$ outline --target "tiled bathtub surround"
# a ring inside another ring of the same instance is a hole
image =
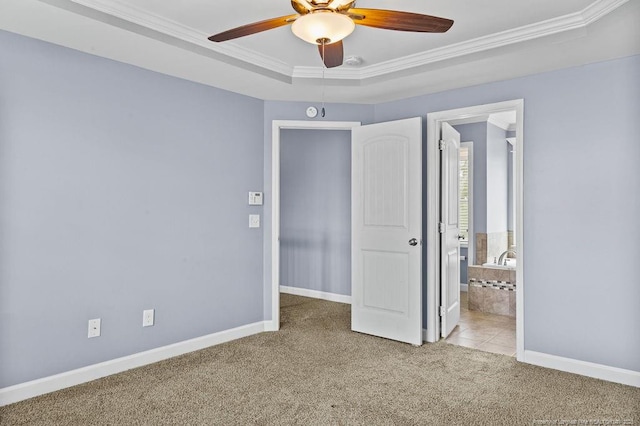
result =
[[[516,269],[502,269],[486,267],[476,265],[472,265],[468,267],[468,274],[469,280],[473,279],[477,280],[488,281],[499,281],[511,283],[516,284]]]
[[[515,296],[516,284],[516,273],[515,269],[502,269],[478,266],[468,266],[469,285],[468,290],[468,309],[494,314],[515,317],[516,311],[516,300]]]
[[[508,244],[508,231],[503,232],[489,233],[476,233],[475,247],[476,255],[476,264],[481,265],[499,258],[502,253],[507,250]]]
[[[514,248],[514,231],[510,230],[507,232],[508,247],[510,248]],[[510,253],[509,252],[508,257],[517,257]]]
[[[487,262],[487,233],[476,233],[475,246],[475,260],[476,264],[482,265],[482,264]]]
[[[469,310],[476,310],[493,314],[515,317],[516,311],[515,284],[496,281],[491,282],[485,281],[477,281],[471,278],[468,289],[469,293],[468,298]]]

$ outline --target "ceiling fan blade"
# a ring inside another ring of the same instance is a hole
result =
[[[342,40],[331,44],[318,45],[319,52],[322,59],[324,63],[327,68],[331,68],[339,66],[343,64],[343,45]]]
[[[355,8],[351,8],[348,12],[356,24],[366,26],[384,29],[414,32],[422,32],[441,33],[445,32],[453,25],[454,21],[449,19],[426,15],[408,12],[377,9]]]
[[[291,15],[270,19],[242,26],[207,37],[209,40],[215,42],[221,42],[249,35],[272,29],[291,24],[300,15],[295,14]]]

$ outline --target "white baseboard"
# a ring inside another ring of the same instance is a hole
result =
[[[640,372],[629,370],[583,361],[542,353],[528,350],[524,350],[524,362],[527,363],[544,367],[591,377],[608,381],[636,387],[640,387]]]
[[[351,296],[344,295],[302,288],[296,287],[284,286],[280,285],[280,292],[290,294],[307,297],[321,299],[340,303],[351,304]]]
[[[467,292],[468,290],[468,283],[460,283],[460,290],[464,292]]]
[[[7,387],[0,389],[0,406],[6,405],[44,394],[80,384],[180,355],[220,344],[262,332],[270,325],[271,321],[262,321],[192,339],[107,361],[39,379]]]
[[[264,330],[265,332],[278,331],[279,329],[279,324],[276,323],[276,321],[271,320],[268,320],[264,321]]]

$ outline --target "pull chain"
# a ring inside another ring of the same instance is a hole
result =
[[[325,45],[326,41],[324,39],[322,42],[322,57],[323,61],[322,72],[322,96],[321,117],[325,118],[325,70],[326,66],[325,61],[326,56],[325,55]]]

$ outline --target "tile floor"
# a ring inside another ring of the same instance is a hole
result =
[[[467,292],[461,292],[461,314],[459,323],[446,340],[447,343],[510,356],[515,356],[516,350],[516,330],[515,319],[507,316],[497,315],[468,310]]]

